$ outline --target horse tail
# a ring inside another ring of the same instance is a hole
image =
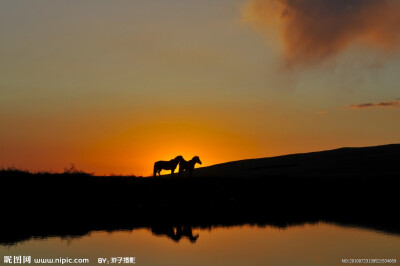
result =
[[[157,166],[156,168],[157,163],[158,162],[154,163],[153,174],[153,176],[156,176],[157,170]]]

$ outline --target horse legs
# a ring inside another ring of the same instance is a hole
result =
[[[182,172],[183,174],[184,169],[180,166],[179,169],[179,176],[181,176]]]
[[[175,169],[171,169],[171,176],[173,176]]]

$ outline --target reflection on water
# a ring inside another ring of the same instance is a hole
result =
[[[341,259],[350,258],[394,258],[399,259],[400,251],[400,237],[370,230],[344,227],[323,223],[313,224],[308,224],[281,229],[274,227],[239,226],[227,227],[219,227],[211,229],[199,229],[182,226],[124,231],[105,232],[97,231],[79,238],[66,238],[52,237],[21,242],[11,246],[0,246],[1,261],[6,255],[29,255],[33,258],[55,258],[60,257],[83,258],[89,258],[92,265],[97,265],[97,258],[124,257],[136,257],[136,265],[285,265],[341,265]]]
[[[193,236],[192,227],[190,226],[181,225],[177,226],[166,226],[160,225],[158,226],[152,226],[151,230],[153,234],[162,236],[166,236],[176,242],[178,242],[184,237],[185,237],[191,241],[189,242],[195,243],[197,239],[199,236],[199,234]]]

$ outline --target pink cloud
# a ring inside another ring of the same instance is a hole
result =
[[[264,25],[267,30],[272,21],[277,21],[277,28],[281,36],[285,60],[288,67],[295,65],[314,64],[338,54],[355,42],[362,43],[378,48],[387,52],[399,51],[400,29],[400,1],[396,0],[250,0],[246,10],[251,22]]]
[[[400,107],[400,101],[396,100],[396,101],[387,102],[371,103],[355,104],[348,106],[352,109],[361,109],[365,108],[382,107],[388,107],[395,108]]]

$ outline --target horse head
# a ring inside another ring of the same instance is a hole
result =
[[[180,162],[184,161],[184,158],[180,155],[178,156],[173,160],[179,161],[177,162]]]
[[[192,159],[193,162],[195,163],[199,163],[201,166],[202,163],[199,158],[199,156],[194,156]]]

